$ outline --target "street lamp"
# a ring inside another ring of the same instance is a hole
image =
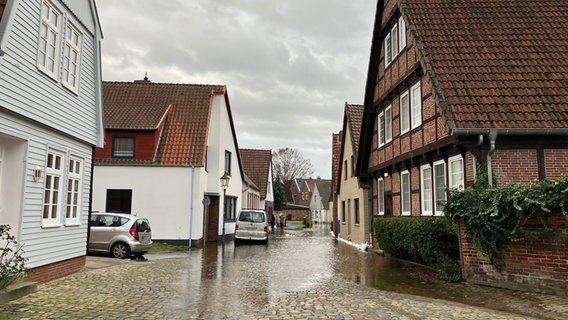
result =
[[[226,204],[226,189],[228,188],[230,180],[230,175],[228,175],[226,171],[223,176],[220,178],[221,186],[222,190],[223,188],[223,219],[222,224],[223,222],[222,229],[223,236],[222,241],[224,245],[225,239],[225,223],[227,207]]]

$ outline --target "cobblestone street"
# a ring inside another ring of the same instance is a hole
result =
[[[0,319],[243,319],[532,319],[520,315],[436,299],[376,289],[365,285],[363,279],[353,281],[351,274],[338,272],[339,268],[328,263],[338,251],[337,246],[342,245],[341,250],[357,250],[324,236],[312,236],[296,233],[285,233],[274,238],[268,246],[246,244],[235,247],[231,241],[224,248],[215,246],[189,253],[184,252],[173,255],[148,255],[149,261],[121,263],[108,267],[92,269],[40,285],[37,292],[0,307]],[[532,315],[560,319],[567,315],[567,310],[559,309]],[[567,306],[566,298],[550,297],[558,300],[550,306]],[[360,262],[350,261],[355,269]]]

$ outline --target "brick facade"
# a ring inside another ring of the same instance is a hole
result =
[[[499,184],[502,185],[513,182],[530,183],[538,180],[538,170],[537,153],[535,149],[510,149],[508,150],[496,150],[492,157],[493,167],[493,171]]]
[[[26,281],[37,282],[43,283],[75,273],[81,271],[85,265],[86,261],[86,255],[78,257],[41,266],[30,270],[27,275],[25,279]]]
[[[463,276],[468,282],[518,290],[532,291],[563,295],[568,295],[568,245],[568,220],[559,213],[549,218],[548,223],[552,230],[546,231],[535,239],[516,242],[507,244],[503,253],[503,260],[504,267],[500,270],[491,264],[488,258],[478,253],[472,242],[466,235],[466,227],[461,223],[459,227],[459,237]],[[543,230],[537,219],[527,222],[527,226]]]
[[[568,173],[568,150],[564,149],[544,149],[545,175],[547,179],[558,179],[564,174]]]

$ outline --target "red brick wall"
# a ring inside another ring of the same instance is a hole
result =
[[[568,220],[560,214],[551,217],[548,221],[552,230],[546,232],[534,239],[511,243],[507,244],[503,253],[503,259],[504,267],[500,270],[491,264],[488,258],[479,254],[471,241],[466,235],[466,229],[462,223],[459,227],[459,237],[463,276],[468,282],[518,290],[532,291],[564,295],[568,295],[568,245]],[[542,230],[537,220],[528,221],[528,227]]]
[[[492,167],[498,184],[502,185],[513,182],[530,183],[538,180],[538,173],[537,154],[535,149],[506,149],[504,150],[497,150],[493,153],[492,160]]]
[[[25,280],[33,282],[39,282],[41,283],[49,281],[65,276],[81,271],[85,265],[86,259],[86,255],[62,261],[46,265],[31,269],[28,273]]]
[[[552,179],[552,180],[560,178],[564,174],[568,173],[568,150],[564,149],[544,149],[544,157],[545,167],[546,179]]]

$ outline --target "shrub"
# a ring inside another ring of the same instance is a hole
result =
[[[23,250],[18,245],[15,237],[10,234],[10,226],[6,225],[0,225],[0,290],[4,290],[6,287],[20,279],[24,276],[26,271],[25,264],[26,258],[22,257]]]
[[[536,182],[530,185],[512,184],[490,188],[483,181],[487,175],[483,175],[473,186],[462,191],[450,189],[448,193],[448,199],[444,209],[446,215],[456,221],[464,223],[469,236],[472,240],[477,250],[489,257],[493,264],[499,267],[501,262],[499,258],[506,243],[530,238],[538,235],[539,231],[524,227],[526,221],[533,217],[537,217],[541,222],[543,226],[540,233],[548,229],[546,221],[547,217],[555,213],[568,214],[568,174],[556,181],[545,180]]]
[[[385,218],[375,219],[374,223],[375,233],[381,249],[395,257],[413,261],[427,265],[436,269],[442,279],[453,282],[461,280],[461,271],[459,263],[459,251],[457,231],[456,226],[446,217],[411,218],[405,217],[391,217]]]

